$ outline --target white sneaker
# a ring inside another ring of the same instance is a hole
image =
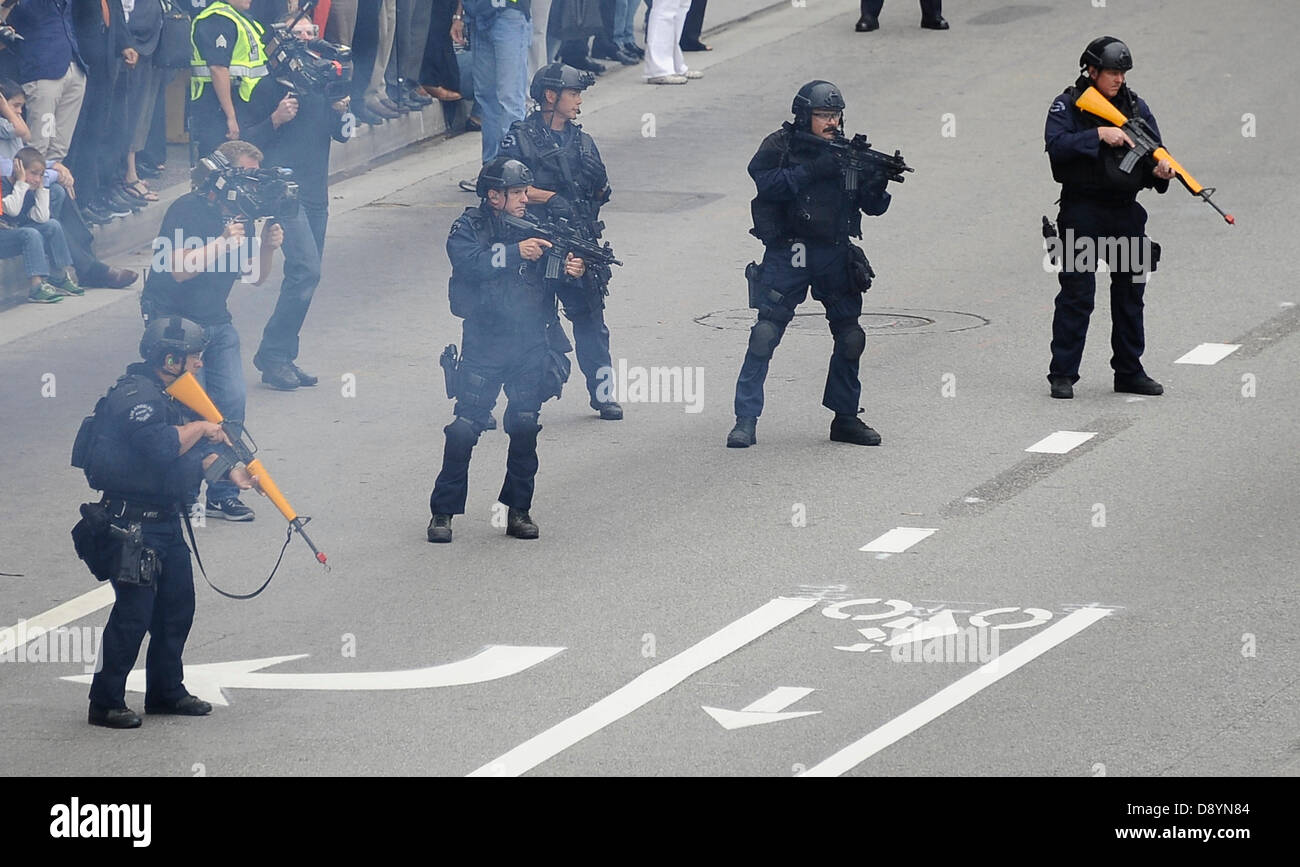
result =
[[[668,74],[670,75],[657,76],[646,79],[646,83],[660,85],[681,85],[687,83],[688,79],[685,75]]]
[[[703,78],[705,74],[701,71],[692,69],[682,74],[687,79],[694,80]]]

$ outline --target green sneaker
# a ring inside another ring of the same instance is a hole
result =
[[[62,295],[83,296],[85,293],[85,289],[79,286],[71,277],[65,275],[64,279],[58,283],[53,283],[49,284]]]
[[[64,295],[48,282],[42,282],[40,285],[30,290],[28,297],[28,301],[32,303],[55,303],[61,301]]]

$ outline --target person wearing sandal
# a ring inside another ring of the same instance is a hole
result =
[[[124,8],[132,4],[126,24],[127,53],[123,60],[125,111],[123,117],[121,148],[125,147],[125,172],[122,188],[127,196],[142,203],[156,202],[159,198],[138,175],[135,154],[146,147],[158,95],[166,70],[154,66],[153,60],[158,46],[163,25],[163,12],[161,0],[124,0]]]

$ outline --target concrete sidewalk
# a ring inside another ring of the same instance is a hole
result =
[[[363,173],[418,146],[459,137],[464,133],[449,133],[442,105],[436,102],[419,112],[413,112],[375,127],[359,124],[356,136],[345,145],[335,144],[330,155],[331,181]],[[119,267],[138,267],[138,261],[129,265],[119,260],[128,254],[148,251],[168,206],[191,188],[187,182],[156,190],[159,200],[138,213],[94,229],[96,256]],[[710,38],[757,14],[801,0],[710,0],[702,34]],[[26,305],[27,281],[20,256],[0,260],[0,316],[13,316],[6,309]],[[82,298],[66,298],[56,305],[38,305],[49,313],[38,318],[51,324],[77,316],[117,299],[124,293],[102,290],[107,297],[87,302],[93,292]],[[600,83],[628,83],[640,78],[643,66],[624,67],[605,60],[608,71],[600,77]],[[466,109],[459,106],[452,123],[462,128]],[[687,53],[688,65],[708,57],[706,52]],[[643,20],[637,22],[638,43],[644,44]],[[129,290],[135,294],[143,287],[143,277]]]

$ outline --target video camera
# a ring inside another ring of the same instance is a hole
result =
[[[276,25],[267,43],[267,62],[271,74],[296,94],[311,94],[321,96],[331,103],[342,99],[350,94],[353,69],[352,53],[349,47],[334,44],[322,39],[302,40],[295,37],[287,25]]]
[[[278,167],[251,169],[236,167],[218,150],[200,159],[194,174],[196,189],[207,194],[222,210],[225,216],[249,221],[265,217],[293,218],[298,213],[298,185],[292,178],[292,169]]]

